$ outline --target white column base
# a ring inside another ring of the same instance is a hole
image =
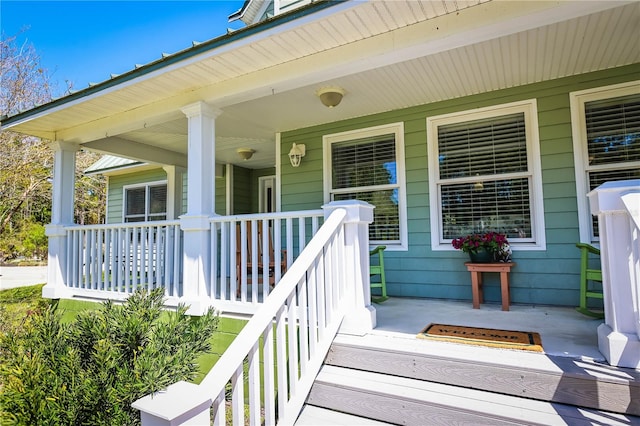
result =
[[[48,283],[42,289],[42,297],[48,299],[68,299],[72,298],[72,294],[67,287],[63,287]]]
[[[353,335],[362,336],[370,332],[375,328],[377,324],[375,307],[368,305],[348,313],[345,317],[339,330],[339,333]]]
[[[203,396],[199,386],[188,382],[181,381],[171,385],[166,390],[151,394],[146,396],[134,402],[131,407],[139,410],[141,415],[141,422],[142,426],[199,425],[210,425],[210,408],[212,404],[212,400]]]
[[[598,346],[600,351],[605,357],[611,366],[640,369],[640,340],[637,335],[614,331],[611,327],[603,323],[597,328],[598,336]]]

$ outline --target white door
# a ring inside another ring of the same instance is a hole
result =
[[[270,213],[276,211],[275,177],[276,176],[265,176],[259,178],[259,213]]]

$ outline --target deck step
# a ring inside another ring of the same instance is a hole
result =
[[[317,412],[316,424],[359,424],[340,417],[335,413],[328,413],[323,410],[329,410],[389,424],[416,425],[463,424],[510,425],[515,424],[566,425],[596,424],[623,425],[635,424],[629,416],[540,401],[415,379],[328,365],[324,364],[308,397],[306,404],[325,409]],[[322,423],[324,417],[328,423]],[[364,422],[360,424],[378,424]]]
[[[506,350],[499,350],[447,343],[424,342],[420,339],[360,340],[356,337],[337,337],[325,361],[326,366],[342,367],[346,369],[366,371],[439,384],[447,385],[551,403],[566,404],[584,408],[640,417],[640,371],[613,367],[593,361]]]
[[[376,421],[370,419],[352,415],[339,412],[311,405],[306,405],[303,409],[295,424],[298,426],[330,426],[347,425],[370,426],[378,426],[387,425],[388,423]]]

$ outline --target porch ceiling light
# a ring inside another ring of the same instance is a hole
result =
[[[337,106],[341,101],[344,95],[345,95],[345,91],[341,88],[336,86],[330,87],[324,87],[317,90],[316,94],[324,105],[330,108]]]
[[[241,159],[245,161],[250,159],[253,155],[255,152],[255,150],[248,148],[239,148],[238,147],[237,152]]]
[[[288,154],[290,159],[291,165],[294,167],[299,167],[301,162],[302,157],[304,157],[306,152],[306,144],[299,144],[293,143],[292,147]]]

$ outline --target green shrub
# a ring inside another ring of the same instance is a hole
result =
[[[139,413],[131,407],[131,402],[180,380],[191,380],[197,372],[195,361],[198,356],[211,350],[211,338],[217,327],[219,317],[211,310],[201,317],[186,317],[186,307],[181,306],[174,311],[163,314],[163,294],[161,288],[148,293],[142,290],[134,294],[121,306],[106,301],[98,310],[80,312],[74,321],[64,323],[60,321],[61,314],[53,307],[30,315],[20,330],[11,330],[0,337],[4,360],[0,368],[0,418],[3,424],[36,425],[122,425],[139,424]]]

